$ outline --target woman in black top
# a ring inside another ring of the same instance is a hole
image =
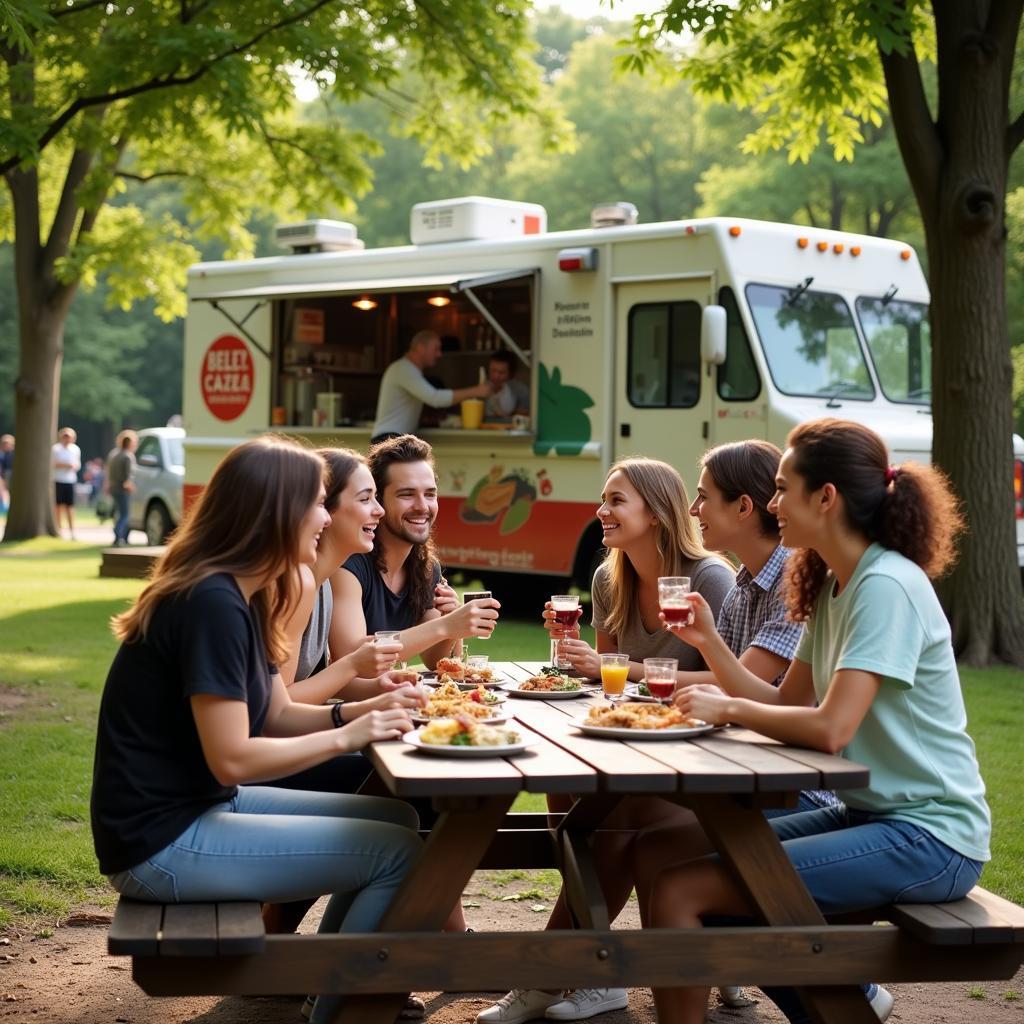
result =
[[[420,849],[415,812],[404,802],[364,796],[295,791],[252,785],[305,769],[375,741],[399,738],[411,726],[399,692],[392,707],[371,709],[350,721],[347,705],[319,706],[292,703],[276,668],[289,654],[281,624],[286,618],[290,579],[299,564],[315,561],[317,540],[330,518],[324,509],[323,462],[317,455],[282,439],[260,438],[233,449],[219,465],[193,511],[176,534],[134,607],[113,620],[121,645],[107,678],[100,710],[91,810],[94,841],[101,868],[121,894],[156,902],[223,900],[285,901],[332,893],[320,930],[372,931]],[[313,1012],[313,1024],[330,1020],[338,997],[320,997]]]

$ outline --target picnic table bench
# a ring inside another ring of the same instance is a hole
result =
[[[257,903],[145,904],[121,898],[110,929],[109,952],[132,956],[134,980],[150,995],[347,993],[338,1021],[392,1023],[409,990],[504,991],[511,987],[537,988],[771,984],[799,986],[811,1016],[820,1021],[877,1024],[858,986],[862,981],[969,981],[1011,978],[1024,960],[1024,910],[978,887],[958,903],[893,906],[833,923],[824,920],[761,812],[764,807],[793,806],[800,789],[854,788],[867,784],[868,770],[841,758],[777,743],[745,730],[733,728],[684,741],[617,741],[581,736],[572,724],[590,698],[567,701],[516,701],[510,710],[538,742],[521,756],[467,761],[424,755],[401,742],[376,744],[367,752],[381,781],[396,797],[431,797],[440,815],[417,860],[374,934],[265,935]],[[693,809],[718,852],[730,864],[764,924],[701,929],[612,930],[590,856],[591,839],[618,802],[631,795],[660,796]],[[478,867],[559,867],[577,929],[545,932],[446,934],[439,929]],[[509,813],[519,792],[573,794],[571,810],[559,815]],[[536,666],[509,662],[496,668],[519,679]]]

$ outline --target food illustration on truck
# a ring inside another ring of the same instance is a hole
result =
[[[195,497],[226,450],[247,438],[272,428],[314,444],[369,448],[385,369],[411,356],[410,343],[425,331],[434,342],[429,364],[417,367],[433,388],[474,391],[489,381],[482,419],[459,408],[425,408],[415,431],[433,445],[439,489],[436,543],[445,569],[525,572],[560,577],[586,588],[603,549],[595,514],[608,470],[617,459],[642,455],[667,460],[695,487],[697,458],[712,444],[761,436],[780,445],[796,423],[828,414],[862,421],[882,433],[896,460],[929,459],[931,353],[927,286],[914,250],[900,241],[801,226],[719,217],[643,224],[628,203],[597,207],[588,228],[548,233],[545,210],[533,204],[469,197],[416,204],[411,215],[411,245],[366,250],[351,224],[314,220],[278,228],[278,242],[291,254],[259,259],[198,264],[189,273],[185,351],[186,501]],[[1019,534],[1024,530],[1024,502],[1017,503]]]

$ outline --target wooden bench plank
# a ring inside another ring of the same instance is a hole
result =
[[[977,885],[966,898],[992,914],[1004,920],[1012,926],[1014,935],[1013,939],[1014,943],[1024,943],[1024,908],[1001,897]]]
[[[212,957],[217,955],[217,913],[216,904],[210,903],[165,904],[159,956],[187,956]]]
[[[161,904],[145,903],[122,897],[118,903],[108,933],[108,952],[113,955],[150,956],[157,955],[164,908]]]
[[[949,912],[946,906],[938,904],[897,904],[889,908],[889,917],[892,922],[921,940],[933,945],[961,945],[966,946],[974,944],[973,928]]]
[[[939,945],[986,945],[1024,943],[1024,910],[977,886],[964,899],[944,904],[897,904],[889,908],[889,919],[923,940]]]
[[[217,944],[217,954],[221,956],[230,955],[249,955],[263,952],[265,948],[265,931],[259,902],[224,902],[216,904]]]

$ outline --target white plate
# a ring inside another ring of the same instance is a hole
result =
[[[576,721],[576,725],[585,735],[634,741],[639,740],[663,740],[680,739],[707,734],[715,727],[709,724],[693,727],[672,727],[660,729],[639,729],[593,725],[582,721]]]
[[[424,753],[457,758],[477,758],[506,756],[524,751],[535,744],[537,740],[534,735],[521,733],[523,738],[519,743],[496,746],[461,746],[424,744],[420,738],[421,729],[403,734],[403,741]]]
[[[481,719],[472,719],[475,721],[484,724],[490,725],[503,723],[509,720],[509,715],[499,712],[497,712],[489,717]],[[412,721],[423,724],[427,724],[435,719],[426,717],[422,715],[413,712],[409,714]],[[441,717],[451,717],[449,714]]]
[[[642,695],[638,692],[638,688],[636,684],[628,684],[623,695],[626,700],[634,702],[649,703],[660,703],[659,699],[651,696]]]
[[[557,700],[573,699],[591,695],[600,692],[600,687],[595,685],[585,685],[581,684],[581,688],[577,690],[553,690],[549,691],[527,690],[520,689],[520,683],[511,683],[506,685],[505,689],[509,696],[526,699]]]

